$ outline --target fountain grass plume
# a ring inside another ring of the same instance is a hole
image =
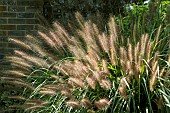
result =
[[[9,39],[15,44],[21,46],[20,50],[15,50],[13,55],[6,58],[16,68],[21,70],[16,71],[10,70],[8,72],[9,78],[4,81],[1,81],[1,84],[7,84],[18,85],[18,87],[22,86],[26,88],[23,92],[23,98],[26,100],[22,108],[26,111],[31,111],[33,112],[39,109],[44,109],[44,107],[50,108],[47,103],[51,104],[56,107],[64,106],[57,109],[65,109],[69,106],[74,109],[80,109],[84,107],[92,111],[97,111],[108,110],[115,105],[113,111],[118,109],[119,105],[124,102],[125,107],[121,109],[130,109],[128,106],[132,107],[132,111],[136,109],[140,110],[142,106],[139,103],[138,108],[130,104],[135,104],[141,95],[140,88],[145,85],[147,86],[141,90],[145,90],[145,94],[149,92],[151,95],[157,89],[158,75],[163,75],[161,70],[167,71],[160,66],[159,56],[160,54],[157,44],[159,44],[159,35],[161,31],[159,27],[155,40],[151,40],[148,34],[143,34],[140,39],[135,39],[135,44],[130,38],[126,40],[121,36],[118,35],[117,27],[114,18],[111,16],[107,26],[108,31],[101,31],[102,28],[99,27],[90,20],[85,21],[79,13],[76,13],[76,17],[79,27],[70,26],[70,30],[66,30],[60,23],[56,22],[53,25],[53,29],[47,30],[46,32],[38,31],[38,38],[28,35],[25,41],[21,41],[17,39]],[[149,80],[149,84],[144,81]],[[17,80],[22,77],[21,81]],[[133,102],[129,99],[134,99]],[[54,104],[54,103],[59,104],[58,106]],[[73,31],[71,33],[67,31]],[[22,79],[24,75],[25,79]],[[11,95],[14,97],[17,95]],[[126,44],[122,42],[127,42]],[[59,102],[57,103],[57,98]],[[148,105],[143,107],[148,107]],[[18,98],[20,98],[21,94]]]

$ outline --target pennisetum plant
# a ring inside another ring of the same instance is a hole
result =
[[[9,87],[15,85],[16,92],[14,88],[10,91],[15,91],[16,93],[9,92],[10,96],[6,95],[8,99],[16,101],[17,105],[9,105],[8,110],[17,110],[21,112],[47,112],[51,113],[58,112],[70,113],[75,112],[83,113],[90,112],[88,113],[98,112],[125,113],[138,112],[142,113],[144,112],[155,113],[157,110],[162,112],[164,111],[168,111],[169,101],[165,98],[169,98],[166,93],[170,93],[168,89],[169,85],[168,76],[168,66],[165,64],[166,60],[160,60],[161,52],[159,48],[167,45],[168,42],[163,42],[159,37],[162,27],[158,28],[156,37],[153,41],[148,34],[143,34],[140,38],[136,39],[136,43],[133,42],[131,38],[125,39],[121,36],[118,35],[114,18],[111,16],[105,31],[103,31],[95,24],[91,21],[85,21],[79,13],[76,13],[76,17],[79,28],[69,24],[69,32],[56,21],[53,25],[53,29],[45,32],[38,31],[39,36],[35,37],[27,35],[24,41],[19,40],[12,38],[8,40],[20,47],[20,48],[14,51],[14,54],[6,57],[6,60],[11,63],[13,68],[8,70],[6,74],[1,79],[1,84],[4,84]]]

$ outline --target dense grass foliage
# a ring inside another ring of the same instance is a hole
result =
[[[54,21],[53,28],[44,28],[43,31],[39,31],[37,36],[27,35],[25,39],[21,40],[10,38],[9,40],[18,47],[10,56],[6,56],[6,62],[10,63],[12,68],[6,70],[2,77],[1,75],[0,87],[3,92],[0,93],[1,97],[2,112],[14,112],[21,113],[25,112],[32,113],[111,113],[170,113],[170,55],[169,51],[170,47],[170,37],[168,11],[168,5],[170,5],[168,1],[163,2],[157,2],[145,5],[133,5],[134,9],[129,11],[126,16],[115,17],[111,16],[106,22],[97,16],[97,19],[87,20],[82,17],[80,13],[76,13],[74,23],[69,23],[67,29],[63,27],[60,23]]]

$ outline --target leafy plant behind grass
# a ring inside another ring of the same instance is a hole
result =
[[[139,39],[142,34],[148,33],[152,38],[155,37],[155,32],[157,28],[158,28],[161,24],[165,31],[164,33],[167,33],[167,31],[169,28],[169,16],[168,16],[170,13],[169,14],[170,1],[158,0],[154,0],[156,1],[152,1],[147,4],[127,4],[126,7],[132,7],[131,11],[126,9],[125,11],[126,16],[121,16],[116,18],[116,20],[119,26],[120,34],[123,35],[125,36],[123,37],[133,37],[133,41],[135,42],[135,39]],[[165,36],[169,34],[164,35]],[[122,19],[119,19],[120,18]],[[132,27],[129,27],[130,26]]]
[[[16,86],[14,90],[20,89],[20,92],[5,94],[10,100],[14,99],[18,105],[10,105],[8,108],[13,110],[18,109],[23,110],[26,112],[51,112],[49,113],[58,112],[63,112],[67,113],[74,112],[84,113],[89,112],[117,112],[121,113],[126,112],[149,112],[151,113],[164,110],[167,112],[169,111],[168,90],[169,85],[168,74],[169,64],[166,65],[160,58],[162,52],[160,47],[167,47],[167,42],[160,43],[162,39],[158,39],[161,32],[161,27],[159,28],[155,39],[153,41],[146,33],[139,38],[134,37],[126,39],[118,35],[114,18],[111,16],[105,31],[101,31],[96,24],[90,21],[84,21],[80,14],[76,14],[77,21],[80,26],[79,29],[74,26],[70,26],[71,36],[57,21],[53,25],[53,30],[49,30],[45,32],[39,32],[39,37],[35,37],[28,35],[24,42],[16,39],[11,39],[9,40],[21,47],[20,50],[15,50],[13,55],[6,57],[7,61],[11,63],[14,67],[13,69],[9,69],[5,75],[1,79],[1,84],[6,84],[7,86],[11,84]],[[136,43],[131,41],[136,38]],[[168,55],[167,50],[164,54]],[[160,104],[156,104],[159,100]]]

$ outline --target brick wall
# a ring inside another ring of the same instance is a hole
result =
[[[38,19],[36,15],[42,11],[43,4],[43,0],[0,0],[0,59],[2,59],[4,55],[8,54],[12,49],[13,48],[11,44],[8,43],[8,39],[9,37],[18,38],[23,38],[25,34],[30,33],[35,33],[37,29],[37,26],[39,23]]]
[[[73,16],[75,12],[79,11],[84,17],[88,17],[90,13],[91,14],[95,13],[96,11],[100,11],[101,14],[104,14],[104,17],[106,17],[110,14],[108,13],[119,12],[115,10],[119,10],[118,8],[121,3],[119,0],[109,0],[109,2],[105,0],[0,0],[0,66],[1,68],[1,63],[3,56],[9,53],[12,53],[10,52],[13,48],[17,48],[16,47],[8,42],[8,40],[10,37],[23,39],[24,41],[24,35],[28,34],[29,33],[33,34],[37,31],[39,23],[38,19],[36,15],[41,12],[45,11],[47,14],[44,13],[44,15],[49,22],[53,21],[57,19],[60,22],[67,22],[66,20],[62,21],[64,19],[68,19]],[[45,3],[50,4],[50,8],[49,5],[45,7]],[[44,8],[45,10],[42,9]]]

